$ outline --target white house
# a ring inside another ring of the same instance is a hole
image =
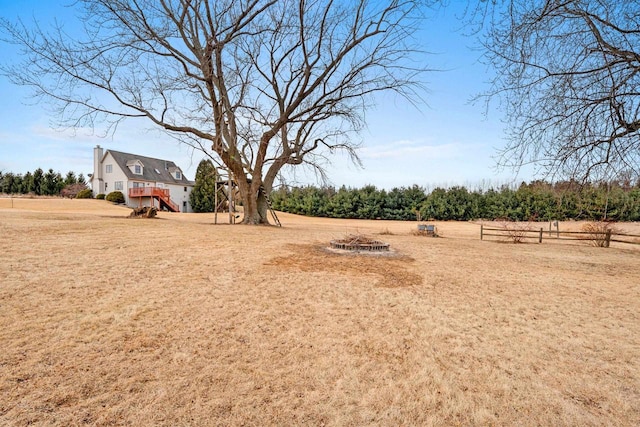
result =
[[[90,179],[93,195],[104,194],[114,191],[120,191],[124,194],[126,204],[131,207],[153,206],[175,212],[193,212],[190,204],[189,197],[194,185],[194,181],[189,181],[174,162],[110,150],[105,151],[98,144],[94,149],[94,171]]]

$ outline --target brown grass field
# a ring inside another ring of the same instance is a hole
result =
[[[161,214],[155,219],[127,219],[130,210],[97,200],[0,199],[0,426],[266,426],[270,425],[349,426],[640,426],[640,247],[616,244],[606,250],[582,242],[505,244],[479,240],[479,224],[437,222],[440,239],[413,235],[416,223],[319,219],[280,214],[284,228],[213,225],[213,214]],[[349,233],[367,234],[391,244],[392,252],[384,256],[342,254],[327,250],[328,242]],[[619,224],[624,231],[640,234],[640,224]]]

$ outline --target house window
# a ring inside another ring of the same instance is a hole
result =
[[[182,179],[181,173],[180,171],[176,171],[175,174],[176,179]]]
[[[184,190],[186,192],[187,192],[187,188],[185,185]]]
[[[121,181],[115,181],[114,184],[114,190],[118,191],[122,191],[123,189],[123,182]]]
[[[135,166],[134,164],[134,173],[137,174],[142,174],[142,169],[140,165],[136,164]]]
[[[113,170],[112,164],[107,164],[105,167],[105,172],[108,173],[112,173],[112,168]]]

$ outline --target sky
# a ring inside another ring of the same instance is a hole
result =
[[[331,185],[357,188],[367,185],[388,189],[418,185],[428,189],[443,186],[463,185],[471,188],[489,185],[499,186],[534,179],[531,171],[496,170],[496,153],[505,143],[503,116],[493,105],[487,111],[484,104],[470,102],[473,96],[487,89],[491,74],[487,67],[479,62],[481,52],[474,48],[475,40],[462,34],[459,18],[464,2],[453,1],[448,8],[435,11],[433,19],[425,20],[419,34],[421,43],[430,54],[424,58],[429,68],[439,70],[426,74],[427,91],[423,96],[426,103],[415,107],[403,99],[390,96],[380,97],[377,105],[366,113],[366,127],[359,136],[363,143],[358,151],[363,167],[356,166],[344,155],[335,155],[327,169]],[[35,103],[28,88],[14,86],[7,77],[0,75],[0,172],[26,173],[39,167],[45,170],[91,174],[93,149],[98,144],[105,148],[173,161],[181,168],[187,178],[194,179],[197,166],[204,155],[176,142],[142,120],[133,120],[122,123],[114,135],[103,138],[86,130],[74,132],[57,130],[53,124],[55,119],[43,104]],[[0,16],[14,21],[19,17],[28,22],[35,18],[44,26],[55,20],[66,22],[75,19],[72,11],[63,6],[71,1],[0,0]],[[293,174],[287,174],[286,182],[297,185],[318,184],[314,175],[300,170]],[[16,63],[20,58],[14,47],[0,41],[0,62]]]

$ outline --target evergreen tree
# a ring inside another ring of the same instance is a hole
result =
[[[31,192],[34,192],[33,186],[34,184],[33,180],[33,176],[31,172],[27,172],[24,176],[23,179],[22,194],[27,194]]]
[[[50,168],[44,176],[43,184],[42,189],[42,195],[55,195],[59,192],[58,187],[58,175]]]
[[[195,183],[194,187],[190,195],[190,203],[195,213],[196,212],[213,212],[215,207],[215,185],[217,178],[217,172],[213,162],[209,159],[203,159],[199,164],[196,172]],[[220,190],[219,197],[219,201],[224,200],[224,194]]]
[[[14,176],[14,180],[13,185],[11,188],[11,192],[14,194],[21,194],[23,193],[24,179],[22,175],[18,174]]]
[[[343,187],[336,191],[333,187],[316,188],[311,186],[305,187],[283,188],[272,193],[273,208],[287,212],[305,215],[345,218],[416,220],[416,209],[420,212],[422,219],[447,220],[469,220],[473,219],[535,221],[565,220],[570,219],[599,220],[605,218],[618,221],[636,221],[640,219],[640,182],[634,185],[629,181],[579,185],[575,182],[565,181],[552,184],[542,181],[521,184],[517,189],[504,185],[498,189],[489,188],[484,192],[479,189],[471,192],[464,187],[436,188],[427,195],[422,187],[396,188],[388,192],[369,186],[358,189]]]
[[[13,173],[9,172],[10,173],[6,173],[1,177],[0,182],[0,193],[9,194],[13,194],[14,192],[13,190],[15,186],[14,181],[15,181],[15,177]]]
[[[68,186],[74,184],[75,184],[79,181],[78,180],[74,172],[73,171],[69,171],[64,179],[64,186]]]
[[[59,195],[62,190],[65,186],[64,179],[61,174],[57,171],[55,181],[56,187],[55,191],[53,195]]]
[[[35,195],[42,195],[43,193],[44,179],[44,174],[43,169],[39,168],[34,171],[33,176],[33,187],[32,191],[33,191]]]

